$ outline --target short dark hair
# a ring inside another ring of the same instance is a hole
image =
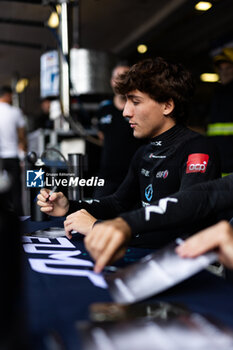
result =
[[[185,123],[188,117],[187,114],[187,107],[189,100],[193,94],[194,90],[194,82],[191,74],[182,64],[170,63],[166,61],[161,57],[153,58],[143,60],[133,65],[129,70],[129,71],[121,75],[117,81],[115,91],[123,96],[132,91],[137,90],[148,94],[151,98],[160,103],[165,102],[171,99],[174,101],[175,107],[171,116],[177,123]]]
[[[1,97],[6,94],[12,94],[13,91],[11,87],[6,85],[4,85],[0,87],[0,97]]]

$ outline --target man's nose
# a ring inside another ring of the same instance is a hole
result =
[[[123,116],[126,117],[132,117],[133,110],[131,105],[130,105],[128,101],[125,103],[125,105],[123,111]]]

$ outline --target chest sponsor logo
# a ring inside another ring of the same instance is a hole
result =
[[[145,196],[148,201],[152,201],[151,200],[153,196],[153,187],[151,183],[150,185],[148,185],[145,189]]]
[[[150,171],[143,168],[141,170],[141,174],[147,177],[151,176],[150,175]]]
[[[152,145],[158,146],[162,146],[162,141],[154,141],[156,142],[151,142]]]
[[[161,178],[166,179],[167,178],[169,173],[168,170],[163,170],[165,171],[161,171],[157,172],[156,177],[157,178]]]
[[[157,159],[158,158],[160,159],[163,158],[161,159],[166,158],[166,156],[154,155],[152,152],[149,156],[149,158],[153,158]]]
[[[186,169],[186,173],[198,173],[196,172],[205,173],[206,171],[209,159],[209,155],[201,153],[193,153],[188,156],[187,166]]]

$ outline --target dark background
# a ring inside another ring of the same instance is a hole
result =
[[[233,40],[233,0],[212,0],[213,7],[206,12],[195,11],[194,6],[197,1],[189,0],[128,0],[124,1],[112,0],[80,0],[73,2],[72,19],[73,17],[71,46],[83,48],[100,50],[114,53],[118,59],[127,58],[131,64],[142,58],[159,55],[169,59],[182,62],[193,72],[197,85],[193,111],[192,124],[204,124],[207,117],[209,103],[214,87],[219,83],[201,83],[199,77],[202,72],[214,72],[211,56],[211,52],[218,47]],[[26,115],[34,114],[39,105],[38,97],[39,93],[40,57],[46,51],[57,48],[57,43],[55,37],[45,24],[48,19],[52,9],[46,0],[22,1],[0,1],[0,84],[11,82],[13,78],[24,77],[29,78],[29,86],[20,97],[20,103]],[[137,54],[136,46],[141,43],[148,45],[148,52],[143,55]]]

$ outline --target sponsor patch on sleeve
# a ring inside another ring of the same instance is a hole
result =
[[[204,173],[206,172],[207,166],[209,160],[209,156],[208,154],[198,153],[193,153],[188,156],[187,166],[186,169],[186,173],[198,173],[196,172]]]

